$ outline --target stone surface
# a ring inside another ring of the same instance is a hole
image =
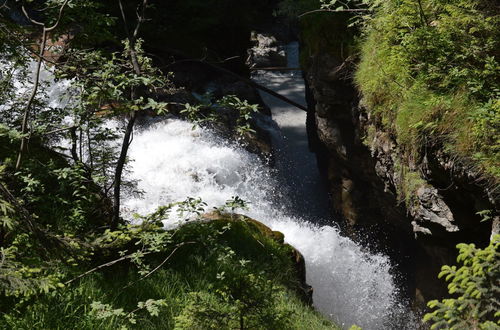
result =
[[[201,215],[198,221],[226,221],[233,222],[240,221],[244,222],[250,226],[255,230],[257,230],[263,235],[270,238],[280,244],[286,246],[289,250],[291,259],[297,275],[297,279],[299,283],[297,291],[298,294],[305,303],[312,305],[312,300],[313,290],[311,286],[306,283],[306,271],[305,260],[302,254],[290,244],[284,243],[284,234],[278,231],[274,231],[270,228],[261,222],[243,215],[228,213],[223,213],[216,211],[215,211]]]
[[[285,52],[278,45],[278,43],[275,37],[267,34],[261,34],[253,32],[252,33],[251,39],[254,44],[252,48],[248,50],[248,56],[246,62],[248,66],[252,68],[273,67],[286,67],[287,62]]]
[[[481,179],[472,169],[457,163],[438,148],[428,150],[423,160],[410,160],[402,156],[393,137],[372,120],[369,110],[360,103],[358,93],[352,81],[354,66],[349,59],[342,60],[321,51],[310,58],[306,73],[308,88],[308,127],[312,149],[316,151],[324,176],[328,179],[333,207],[343,218],[342,225],[344,232],[356,240],[365,235],[371,238],[371,246],[387,252],[398,265],[398,271],[403,273],[408,280],[405,284],[408,296],[422,306],[425,301],[446,295],[445,282],[436,278],[442,264],[454,264],[456,253],[455,245],[460,242],[474,242],[480,246],[486,245],[492,229],[492,223],[481,222],[477,212],[490,209],[498,216],[498,198],[491,189],[481,184]],[[400,163],[419,175],[423,183],[415,189],[414,196],[410,196],[411,202],[404,203],[398,191],[403,183]],[[493,231],[498,231],[498,217],[493,216]]]

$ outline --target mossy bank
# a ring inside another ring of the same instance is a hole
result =
[[[498,63],[499,17],[498,7],[492,1],[443,1],[425,0],[417,3],[410,1],[369,2],[360,12],[316,12],[302,17],[302,63],[309,89],[309,115],[308,122],[311,146],[317,153],[324,174],[328,179],[334,208],[344,220],[344,229],[350,236],[361,238],[368,232],[378,237],[375,247],[391,254],[408,280],[406,284],[408,295],[420,302],[445,295],[447,290],[435,280],[442,264],[454,262],[455,245],[460,242],[473,242],[486,247],[492,232],[498,232],[499,214],[498,176],[499,150]]]
[[[129,225],[98,235],[88,245],[87,258],[79,261],[53,258],[41,267],[51,266],[58,283],[49,289],[29,293],[20,291],[2,292],[1,308],[0,328],[22,329],[34,328],[109,329],[124,328],[131,329],[339,329],[312,309],[310,302],[311,289],[305,282],[304,260],[298,251],[283,242],[283,235],[270,229],[258,221],[232,213],[212,212],[166,232],[160,223],[154,222],[163,211],[159,211],[140,225]],[[6,274],[0,280],[7,280],[17,274]],[[83,273],[77,269],[89,269]]]

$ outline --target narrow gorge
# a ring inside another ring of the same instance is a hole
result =
[[[500,325],[498,296],[500,285],[499,147],[498,58],[500,7],[492,0],[386,0],[248,0],[207,2],[202,0],[114,0],[38,0],[25,2],[0,0],[0,328],[10,329],[342,329],[497,329]]]

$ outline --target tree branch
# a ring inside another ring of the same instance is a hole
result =
[[[127,259],[131,259],[132,258],[134,254],[130,254],[125,256],[124,256],[109,262],[102,264],[87,271],[70,280],[65,282],[64,285],[68,285],[79,279],[80,279],[100,269],[111,266],[119,262],[123,261]],[[144,252],[143,255],[147,255],[152,253],[154,252]]]
[[[132,39],[130,33],[127,20],[123,6],[123,5],[121,0],[118,0],[118,4],[119,4],[120,11],[124,25],[124,27],[127,37],[127,39],[131,40]]]
[[[21,165],[22,157],[26,147],[27,139],[26,134],[28,130],[28,124],[30,111],[38,90],[39,85],[40,73],[43,60],[43,54],[45,49],[47,36],[45,28],[43,28],[41,44],[40,43],[39,57],[37,63],[35,74],[35,79],[33,89],[27,104],[25,108],[23,118],[21,132],[22,133],[21,144],[17,160],[15,170],[19,170]],[[23,6],[23,11],[25,11],[24,8]]]
[[[39,22],[31,18],[27,12],[27,11],[24,5],[22,5],[21,8],[23,13],[28,20],[29,21],[33,24],[45,27],[45,24],[41,22]]]
[[[135,284],[140,281],[141,281],[145,279],[151,275],[163,266],[175,253],[178,249],[185,245],[191,244],[195,244],[198,242],[191,241],[187,241],[189,242],[184,242],[177,245],[174,249],[160,264],[144,276],[138,280],[129,284],[121,289],[125,289]]]
[[[295,107],[308,112],[307,107],[306,107],[270,89],[247,78],[241,76],[231,71],[211,63],[205,61],[193,59],[186,59],[178,62],[196,62],[205,64],[215,69],[231,76],[251,86],[261,90],[268,94],[269,94]],[[170,66],[176,63],[172,63]]]
[[[337,13],[356,12],[368,12],[371,10],[367,9],[347,9],[339,10],[321,9],[316,9],[318,10],[314,10],[306,12],[298,16],[298,18],[301,18],[307,15],[309,15],[315,13],[322,12]]]
[[[26,106],[24,112],[21,131],[22,135],[20,148],[15,168],[17,171],[20,168],[23,154],[25,150],[28,139],[27,140],[26,134],[28,130],[28,124],[30,112],[33,103],[37,94],[39,85],[41,67],[44,59],[43,55],[45,51],[47,39],[47,33],[55,29],[58,25],[61,19],[64,9],[70,0],[65,0],[61,6],[59,12],[58,18],[55,23],[51,27],[47,28],[44,23],[36,21],[30,17],[24,5],[21,6],[23,12],[27,19],[34,24],[42,27],[42,38],[40,42],[39,56],[37,62],[34,85],[30,97]]]

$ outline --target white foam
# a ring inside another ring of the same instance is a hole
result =
[[[153,211],[159,206],[190,197],[200,197],[212,207],[221,205],[236,194],[250,203],[250,210],[244,213],[285,234],[285,240],[297,248],[305,256],[308,282],[314,289],[314,305],[324,314],[347,327],[355,323],[366,329],[384,329],[397,303],[397,288],[390,274],[390,262],[386,256],[369,254],[350,240],[339,235],[336,228],[328,226],[318,227],[304,220],[288,215],[281,191],[273,172],[261,162],[257,156],[216,136],[209,130],[194,127],[190,123],[174,119],[170,119],[152,125],[146,129],[136,132],[129,154],[131,159],[129,178],[137,180],[139,189],[144,192],[142,196],[127,195],[123,201],[123,212],[130,217],[135,212],[143,214]]]

